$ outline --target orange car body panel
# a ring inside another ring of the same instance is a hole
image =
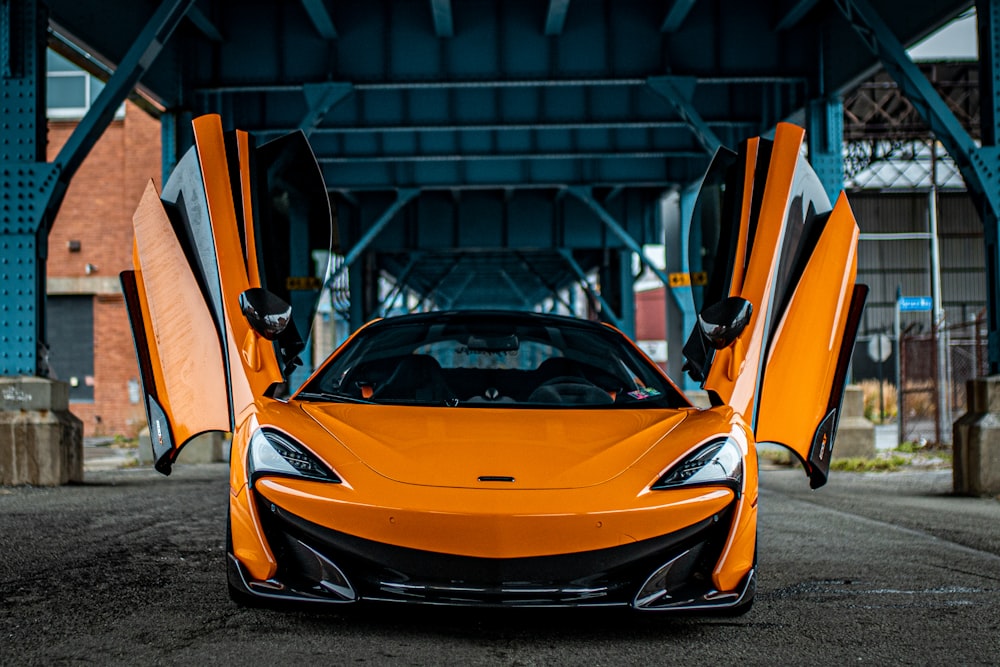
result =
[[[648,489],[678,456],[677,443],[684,443],[683,454],[698,448],[702,435],[736,428],[746,439],[746,429],[730,409],[658,411],[619,411],[612,416],[604,411],[580,410],[560,422],[579,423],[563,442],[568,449],[582,444],[581,433],[597,426],[610,438],[615,430],[626,443],[637,419],[647,425],[647,440],[626,445],[611,464],[597,448],[581,455],[576,478],[548,486],[529,483],[550,476],[555,455],[526,456],[518,440],[545,421],[554,421],[550,410],[517,410],[518,419],[510,419],[510,411],[483,409],[401,408],[415,414],[408,420],[387,419],[385,406],[337,406],[354,414],[340,423],[352,423],[351,436],[364,427],[380,434],[436,420],[448,422],[446,429],[492,431],[488,456],[465,457],[439,451],[433,463],[442,470],[435,476],[414,470],[410,482],[390,478],[374,468],[367,447],[364,462],[344,444],[313,449],[343,480],[343,484],[263,476],[249,491],[310,522],[368,540],[440,553],[491,558],[515,558],[572,553],[612,547],[667,534],[722,512],[734,502],[734,490],[719,485],[658,491]],[[318,421],[303,423],[295,435],[302,440],[331,442],[325,428],[337,423],[334,416],[314,409]],[[266,401],[254,421],[276,425],[289,421],[286,412],[300,408],[277,401]],[[720,565],[724,580],[744,577],[753,565],[739,548],[732,548],[733,558]],[[453,483],[495,473],[494,464],[509,470],[504,463],[517,466],[513,485]],[[263,541],[249,530],[233,536],[234,546],[247,552],[262,549],[251,561],[264,564]],[[239,493],[246,483],[245,473],[234,468],[231,478],[234,505],[252,504],[250,495]],[[586,462],[620,466],[616,475],[596,475]],[[755,533],[755,509],[740,509],[741,525]],[[756,461],[746,460],[745,467],[753,471],[747,482],[756,485]],[[418,446],[413,458],[397,462],[401,471],[423,454]],[[233,456],[244,456],[245,444],[234,442]],[[746,506],[752,501],[743,494],[737,505]],[[494,414],[484,430],[484,413]],[[234,508],[233,513],[248,513],[248,508]]]
[[[823,231],[815,252],[807,265],[783,320],[778,324],[764,373],[757,427],[757,441],[780,443],[792,449],[805,461],[816,428],[824,417],[836,368],[856,275],[858,229],[845,196],[841,195]],[[799,381],[808,376],[809,382]]]
[[[135,273],[140,292],[156,395],[173,428],[173,442],[179,445],[204,432],[217,430],[226,431],[230,428],[225,372],[214,321],[189,266],[184,252],[176,240],[170,221],[150,181],[133,219],[135,234]],[[161,437],[153,428],[152,438]]]
[[[253,331],[239,309],[239,295],[250,287],[247,264],[232,258],[244,258],[229,175],[221,121],[218,116],[204,116],[193,121],[196,146],[204,177],[204,187],[209,208],[225,316],[225,327],[230,389],[234,414],[240,416],[272,383],[282,380],[272,345]]]
[[[750,419],[753,413],[761,360],[767,341],[768,313],[772,305],[772,287],[787,218],[788,200],[804,132],[801,128],[787,124],[779,124],[776,131],[756,232],[738,295],[751,302],[753,310],[749,324],[738,339],[738,344],[726,349],[713,364],[706,379],[705,387],[716,391],[734,410]],[[747,236],[748,222],[744,217],[741,221],[741,237]],[[734,275],[740,274],[742,263],[734,266]],[[746,169],[753,174],[754,164],[749,163]],[[745,191],[744,203],[750,195],[750,191]],[[744,211],[748,213],[749,209],[744,205]]]

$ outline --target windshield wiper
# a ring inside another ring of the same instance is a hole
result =
[[[302,391],[295,395],[294,400],[317,401],[342,402],[346,403],[369,404],[374,404],[374,402],[341,394],[326,392],[318,392]]]

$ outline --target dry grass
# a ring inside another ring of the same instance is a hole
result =
[[[897,390],[895,386],[886,381],[882,381],[882,397],[880,402],[879,381],[872,379],[859,382],[863,390],[864,404],[864,417],[876,423],[884,423],[895,419],[898,414],[898,401]],[[880,403],[884,406],[884,410],[880,412]]]

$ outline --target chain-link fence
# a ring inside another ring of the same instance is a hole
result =
[[[975,320],[938,329],[929,334],[902,335],[900,342],[900,386],[898,396],[901,441],[951,444],[951,423],[967,411],[966,382],[970,379],[987,374],[986,334],[984,314],[980,314]],[[948,353],[938,354],[941,347]]]

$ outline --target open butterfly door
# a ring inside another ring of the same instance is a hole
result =
[[[324,238],[319,247],[329,252],[331,217],[327,193],[318,166],[301,132],[257,148],[245,132],[223,133],[219,116],[202,116],[193,122],[195,144],[178,163],[159,196],[150,182],[134,215],[133,269],[120,274],[136,348],[156,469],[167,475],[182,446],[201,433],[231,430],[253,406],[255,399],[282,388],[304,345],[298,331],[308,331],[322,279],[300,277],[313,275],[311,253],[317,238]],[[266,288],[298,306],[289,323],[282,321],[281,334],[267,337],[253,328],[243,313],[241,295],[252,293]],[[308,301],[300,294],[310,292]]]
[[[843,193],[832,208],[817,176],[801,154],[804,130],[790,124],[779,124],[773,141],[758,138],[745,142],[738,153],[720,152],[707,174],[694,213],[690,243],[692,273],[702,277],[694,293],[700,321],[684,349],[687,371],[703,385],[715,402],[728,403],[752,424],[758,443],[775,443],[789,448],[803,463],[814,489],[826,482],[846,380],[867,287],[856,283],[858,227]]]

